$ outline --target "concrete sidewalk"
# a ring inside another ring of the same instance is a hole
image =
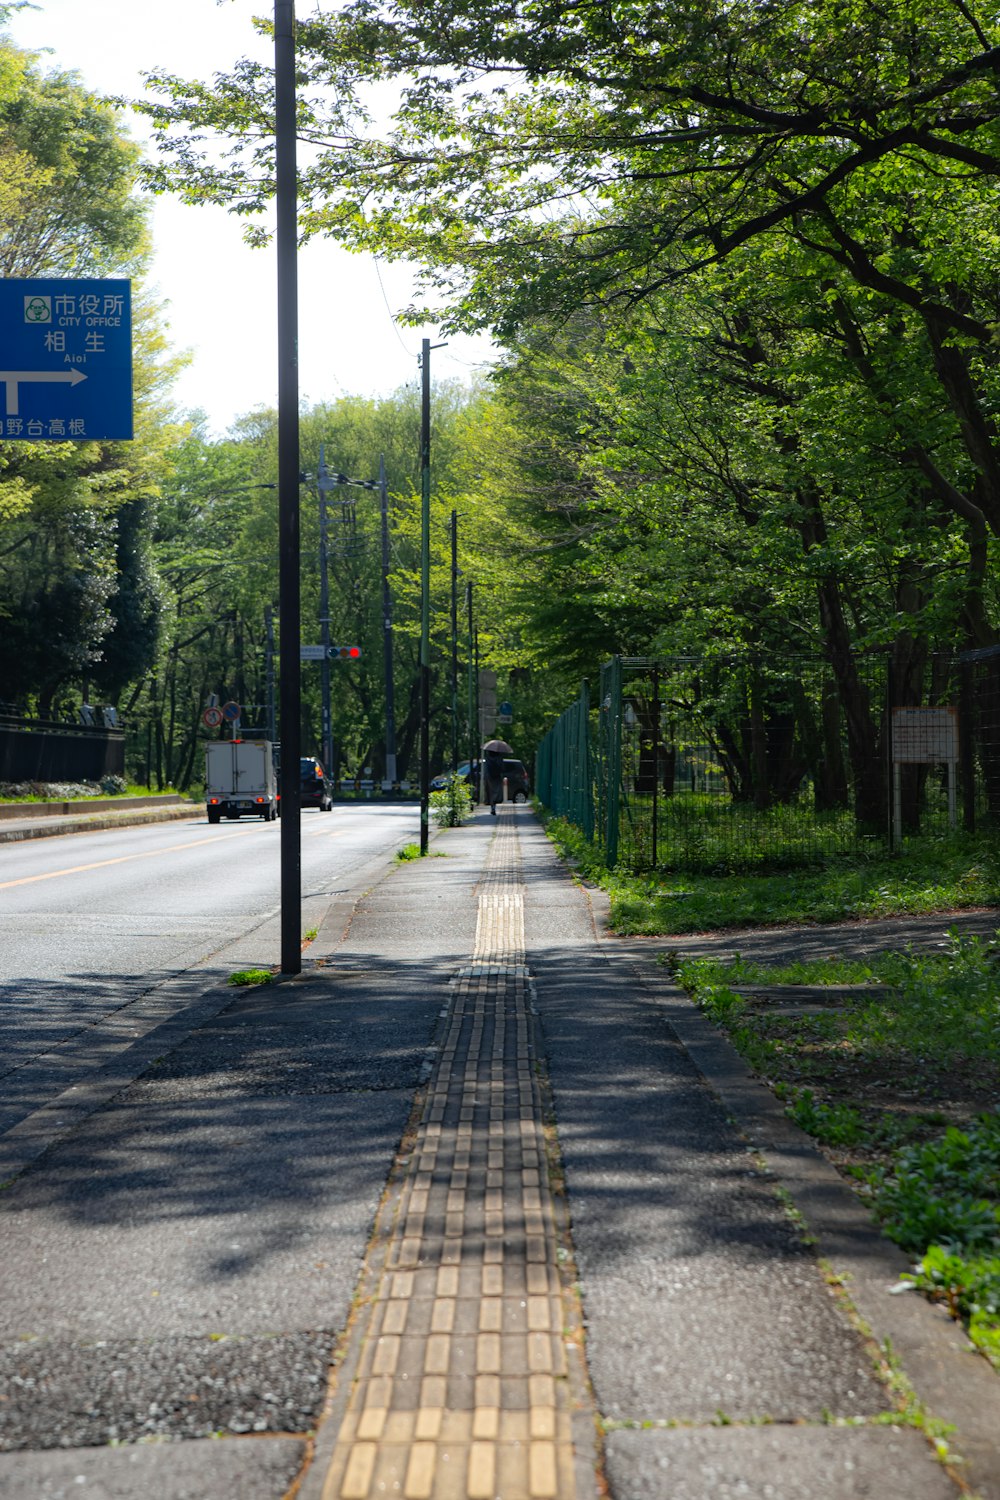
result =
[[[911,1383],[937,1416],[958,1417],[953,1443],[978,1494],[1000,1498],[1000,1385],[942,1315],[915,1297],[888,1294],[900,1261],[808,1142],[761,1099],[762,1092],[658,970],[602,936],[587,895],[567,877],[529,809],[507,807],[435,840],[436,858],[396,867],[348,912],[331,907],[303,975],[233,999],[25,1171],[4,1196],[0,1314],[0,1495],[14,1497],[242,1497],[359,1500],[375,1495],[516,1500],[665,1497],[675,1500],[848,1500],[874,1494],[937,1500],[960,1492],[922,1432],[904,1423],[831,1275],[843,1276],[876,1341],[891,1337]],[[825,1269],[786,1208],[793,1196],[830,1263]]]

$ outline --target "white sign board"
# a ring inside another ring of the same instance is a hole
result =
[[[956,708],[904,707],[892,711],[892,759],[894,763],[937,764],[957,761],[959,756],[958,715]]]

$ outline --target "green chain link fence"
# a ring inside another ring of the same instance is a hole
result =
[[[599,847],[608,865],[635,870],[737,871],[763,867],[792,869],[886,848],[891,839],[890,668],[886,655],[871,655],[834,666],[815,657],[769,662],[744,659],[613,658],[602,667],[597,705],[592,708],[587,685],[539,746],[536,774],[538,797],[549,810],[575,824]],[[947,789],[941,767],[907,768],[908,833],[947,829]],[[938,702],[954,699],[958,678],[952,667],[938,665]]]

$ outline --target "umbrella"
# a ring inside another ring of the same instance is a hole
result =
[[[494,752],[503,755],[513,755],[513,751],[511,746],[501,739],[492,739],[484,744],[483,748],[484,752]]]

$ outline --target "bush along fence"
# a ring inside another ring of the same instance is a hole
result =
[[[928,655],[922,674],[899,674],[889,653],[855,656],[844,662],[805,657],[767,662],[742,658],[613,658],[602,667],[596,705],[587,684],[539,745],[536,763],[537,797],[551,812],[573,823],[598,847],[610,868],[727,871],[806,866],[904,844],[906,839],[1000,816],[1000,650],[995,656],[952,659]]]

